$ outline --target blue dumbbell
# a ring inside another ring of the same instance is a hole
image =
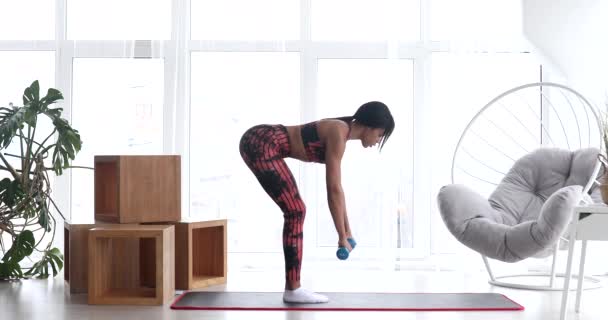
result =
[[[349,256],[349,250],[344,247],[339,247],[336,254],[339,259],[342,260],[346,260]],[[348,238],[347,240],[349,243],[351,247],[351,249],[354,249],[356,245],[356,241],[352,238]]]
[[[354,249],[357,243],[356,242],[353,238],[348,238],[347,240],[351,246],[352,249]]]
[[[346,260],[349,256],[349,252],[347,248],[340,246],[342,247],[339,247],[336,253],[337,257],[341,260]]]

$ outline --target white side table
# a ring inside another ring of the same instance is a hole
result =
[[[579,311],[583,281],[584,277],[584,267],[586,254],[587,240],[608,241],[608,206],[604,204],[594,203],[592,204],[582,205],[574,207],[573,219],[571,231],[569,238],[569,244],[567,264],[565,280],[562,296],[562,301],[560,315],[560,320],[565,320],[567,307],[570,282],[572,275],[572,262],[574,254],[575,240],[582,240],[582,245],[579,265],[577,293],[576,299],[575,310],[578,314]]]

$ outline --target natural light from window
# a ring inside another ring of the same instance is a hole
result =
[[[164,68],[162,59],[122,59],[100,58],[81,58],[74,61],[74,76],[72,126],[79,131],[83,142],[82,149],[74,161],[74,165],[93,167],[95,155],[139,155],[163,153],[163,86]],[[93,171],[85,169],[73,169],[72,174],[72,216],[84,219],[93,218]]]

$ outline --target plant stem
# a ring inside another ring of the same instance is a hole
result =
[[[14,236],[14,232],[11,230],[14,228],[10,228],[7,224],[0,224],[0,236],[2,232],[6,232],[10,234],[12,236]]]
[[[2,252],[4,256],[6,249],[5,251],[4,243],[2,239],[2,233],[4,232],[0,230],[0,248],[2,251]]]
[[[37,248],[45,237],[47,232],[46,233],[46,229],[45,231],[42,235],[38,241],[34,246],[35,251],[44,252],[38,249]],[[38,229],[39,230],[42,228]],[[54,227],[53,230],[55,229]]]
[[[94,167],[80,166],[68,166],[64,168],[66,168],[66,169],[70,168],[74,168],[87,169],[94,170]],[[45,167],[45,170],[52,170],[52,168]]]
[[[7,169],[11,174],[15,180],[19,180],[22,178],[8,162],[4,156],[0,153],[0,159],[5,165]]]
[[[40,143],[36,151],[35,150],[35,154],[39,154],[40,150],[47,141],[48,139],[54,135],[57,130],[55,127],[52,132],[44,139],[42,143]],[[50,145],[49,148],[50,150]]]
[[[27,218],[26,217],[24,224],[23,223],[23,227],[21,231],[22,232],[23,232],[28,224],[29,219]]]
[[[19,137],[21,155],[25,154],[24,153],[24,148],[23,146],[24,138],[23,134],[22,129],[19,129],[20,134],[18,135]],[[21,167],[22,169],[25,168],[25,159],[21,158]]]
[[[54,240],[56,232],[56,221],[53,215],[51,214],[49,214],[49,215],[53,221],[53,226],[52,231],[53,229],[51,240],[48,244],[47,246],[47,250],[51,248],[50,247]]]
[[[26,175],[22,175],[23,181],[23,188],[27,190],[29,185],[30,179],[29,174],[31,171],[31,166],[34,161],[30,161],[30,157],[36,155],[32,155],[32,146],[36,130],[36,126],[37,120],[35,115],[33,127],[28,125],[28,133],[26,142],[25,165],[22,170],[29,173]],[[22,154],[23,156],[23,149]]]
[[[53,205],[54,207],[63,219],[66,220],[65,216],[63,215],[61,211],[52,198],[48,197],[50,198],[48,198]]]
[[[8,153],[3,153],[7,156],[8,156],[12,157],[17,158],[23,161],[24,160],[26,159],[21,155],[19,155]]]

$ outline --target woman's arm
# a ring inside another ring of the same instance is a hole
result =
[[[326,156],[325,160],[326,168],[326,181],[328,204],[339,239],[339,245],[344,246],[351,250],[350,246],[346,240],[350,231],[347,226],[345,198],[341,182],[341,161],[344,153],[346,140],[347,130],[338,125],[328,127],[326,146]]]
[[[346,237],[348,238],[352,238],[352,234],[349,223],[348,218],[348,214],[346,209],[345,207],[344,214],[345,229]]]

